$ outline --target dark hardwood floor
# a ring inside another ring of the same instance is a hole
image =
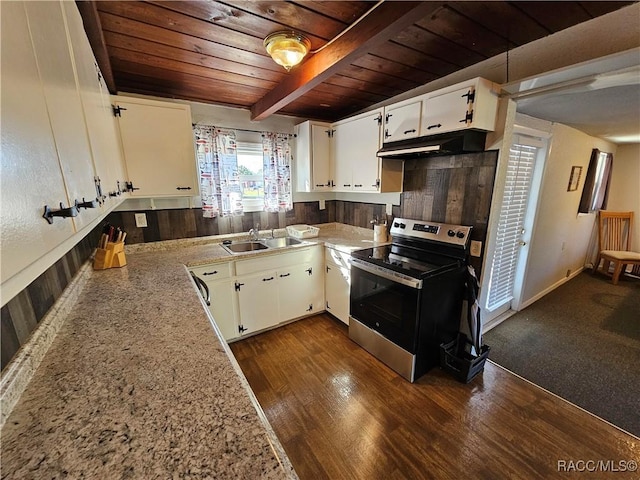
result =
[[[275,431],[301,479],[487,479],[582,478],[590,472],[558,470],[579,461],[614,461],[617,471],[597,471],[587,478],[638,479],[638,472],[621,471],[619,462],[640,459],[640,441],[578,408],[489,362],[483,374],[465,386],[438,368],[431,370],[414,384],[409,383],[350,340],[345,326],[327,314],[322,314],[231,344],[231,348]]]

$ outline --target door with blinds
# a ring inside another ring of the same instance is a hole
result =
[[[513,305],[516,292],[520,290],[523,279],[523,270],[528,252],[527,241],[530,236],[529,227],[533,222],[531,217],[535,214],[535,202],[542,175],[533,175],[540,172],[546,153],[546,143],[543,139],[521,135],[514,135],[506,171],[504,190],[492,253],[487,259],[486,269],[489,275],[488,288],[483,294],[484,320],[485,324],[518,305]],[[535,191],[532,195],[532,186]]]

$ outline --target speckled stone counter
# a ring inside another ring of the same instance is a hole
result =
[[[135,246],[127,250],[128,265],[124,268],[90,272],[88,280],[50,347],[2,429],[2,456],[1,473],[3,479],[76,478],[239,478],[298,478],[227,346],[219,337],[202,305],[185,266],[239,258],[229,254],[218,244],[219,238],[209,237]],[[309,240],[348,250],[372,245],[372,231],[330,224],[323,227],[318,238]]]

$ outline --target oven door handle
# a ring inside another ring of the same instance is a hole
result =
[[[416,289],[422,289],[423,283],[422,279],[416,279],[403,275],[394,275],[395,272],[385,269],[380,268],[365,261],[352,257],[351,261],[351,265],[372,274],[391,281],[397,283]]]

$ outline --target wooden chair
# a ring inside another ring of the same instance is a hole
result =
[[[599,246],[597,259],[593,268],[593,272],[600,271],[607,275],[612,276],[612,284],[617,285],[620,275],[623,275],[627,265],[634,265],[634,271],[636,271],[640,262],[640,253],[630,251],[631,243],[631,236],[633,225],[633,212],[612,212],[601,210],[599,213],[599,234],[598,238]],[[610,264],[613,264],[613,274],[609,273]],[[601,261],[603,265],[601,270],[600,267]]]

